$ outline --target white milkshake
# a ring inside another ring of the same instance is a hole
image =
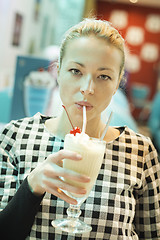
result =
[[[85,201],[89,194],[96,180],[100,170],[103,160],[106,147],[106,142],[103,140],[107,130],[109,124],[107,124],[102,135],[100,139],[91,138],[85,133],[87,120],[86,115],[86,108],[87,107],[83,106],[83,120],[82,133],[79,127],[74,127],[70,119],[65,106],[63,106],[67,113],[68,117],[73,129],[65,136],[64,145],[64,149],[72,151],[78,153],[83,157],[80,161],[76,161],[68,159],[63,159],[63,167],[71,170],[80,174],[90,177],[90,182],[84,183],[63,178],[63,180],[72,185],[79,187],[85,188],[87,192],[85,195],[72,193],[71,192],[67,192],[63,190],[67,195],[77,200],[77,204],[75,205],[70,204],[69,208],[67,209],[67,213],[68,217],[63,219],[57,219],[51,222],[53,226],[61,229],[61,230],[73,233],[77,233],[90,232],[92,227],[81,221],[79,217],[81,213],[80,208],[81,204]]]
[[[90,181],[91,182],[87,183],[78,182],[66,179],[68,180],[65,181],[75,186],[79,186],[84,188],[87,190],[87,194],[85,196],[76,194],[72,193],[67,194],[77,199],[78,198],[82,198],[86,199],[92,188],[97,178],[98,174],[100,170],[104,155],[106,143],[105,141],[101,141],[98,139],[94,138],[90,138],[87,134],[83,133],[77,133],[75,137],[73,134],[67,134],[65,138],[64,145],[64,149],[73,151],[78,153],[82,156],[82,160],[76,162],[72,160],[66,159],[64,159],[63,163],[63,167],[74,171],[79,173],[90,177]]]

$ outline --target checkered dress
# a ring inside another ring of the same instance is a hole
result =
[[[50,194],[46,193],[41,203],[29,236],[25,239],[36,239],[77,240],[104,239],[117,240],[160,239],[160,168],[157,157],[157,154],[149,138],[143,136],[134,132],[127,127],[121,127],[121,134],[117,139],[106,144],[106,149],[102,166],[96,183],[87,199],[81,206],[82,213],[80,217],[81,220],[92,226],[92,230],[90,233],[78,234],[70,234],[56,230],[51,225],[51,220],[66,217],[66,211],[68,204],[62,200]],[[15,193],[26,176],[36,167],[38,162],[44,161],[51,153],[56,152],[63,148],[64,141],[54,136],[48,132],[44,125],[46,118],[37,113],[34,117],[13,121],[7,125],[0,135],[0,166],[1,172],[0,179],[1,183],[0,187],[0,208],[3,209]],[[10,161],[6,160],[8,155]]]

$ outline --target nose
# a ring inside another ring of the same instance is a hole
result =
[[[94,84],[93,80],[91,76],[88,76],[84,79],[82,80],[84,80],[81,86],[80,90],[83,95],[94,94]]]

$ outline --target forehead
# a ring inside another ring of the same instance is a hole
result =
[[[122,60],[122,54],[120,50],[116,47],[107,41],[108,40],[98,38],[94,36],[89,36],[85,37],[82,37],[70,40],[66,45],[64,54],[63,59],[63,61],[74,61],[78,60],[94,62],[97,61],[104,62],[111,62],[115,61],[118,65],[120,65]]]

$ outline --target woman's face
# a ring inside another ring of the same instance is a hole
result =
[[[77,122],[82,122],[82,116],[83,106],[86,105],[87,115],[87,121],[92,120],[100,117],[101,112],[108,106],[110,102],[112,97],[117,89],[119,82],[120,67],[122,59],[122,54],[120,50],[112,45],[108,44],[105,40],[97,38],[93,36],[87,37],[82,37],[78,39],[74,39],[67,44],[61,66],[58,72],[58,80],[60,91],[60,95],[63,103],[68,111],[69,114],[73,121]]]

